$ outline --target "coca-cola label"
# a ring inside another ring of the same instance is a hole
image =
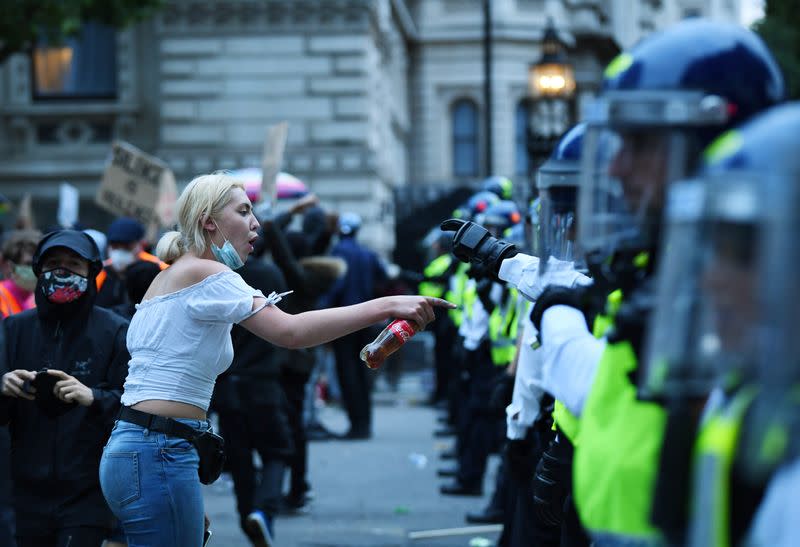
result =
[[[388,328],[401,344],[403,344],[416,333],[415,332],[411,325],[405,320],[396,320],[390,324]]]

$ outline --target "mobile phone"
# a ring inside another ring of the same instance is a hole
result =
[[[213,534],[211,530],[206,530],[204,534],[203,545],[203,547],[206,547],[209,543],[210,538]]]
[[[52,392],[56,383],[59,381],[57,377],[47,373],[47,369],[42,369],[37,372],[36,378],[31,382],[32,386],[36,389],[38,396],[50,397],[48,396],[56,397]]]

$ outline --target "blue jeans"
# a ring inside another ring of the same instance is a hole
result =
[[[199,457],[195,448],[189,441],[149,430],[128,422],[118,421],[103,452],[100,464],[100,481],[102,490],[111,510],[121,523],[130,547],[145,546],[149,547],[202,546],[204,530],[204,506],[198,472]],[[178,419],[183,423],[201,431],[209,429],[208,421]]]

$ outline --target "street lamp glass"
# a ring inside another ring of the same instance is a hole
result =
[[[537,63],[530,66],[529,73],[529,88],[530,94],[534,97],[548,96],[553,97],[571,97],[575,90],[575,82],[573,70],[569,64],[553,63]]]

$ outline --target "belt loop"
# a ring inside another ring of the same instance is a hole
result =
[[[156,416],[152,414],[144,413],[141,414],[147,417],[146,425],[145,423],[144,430],[144,434],[145,436],[149,436],[149,434],[152,428],[153,421]]]

